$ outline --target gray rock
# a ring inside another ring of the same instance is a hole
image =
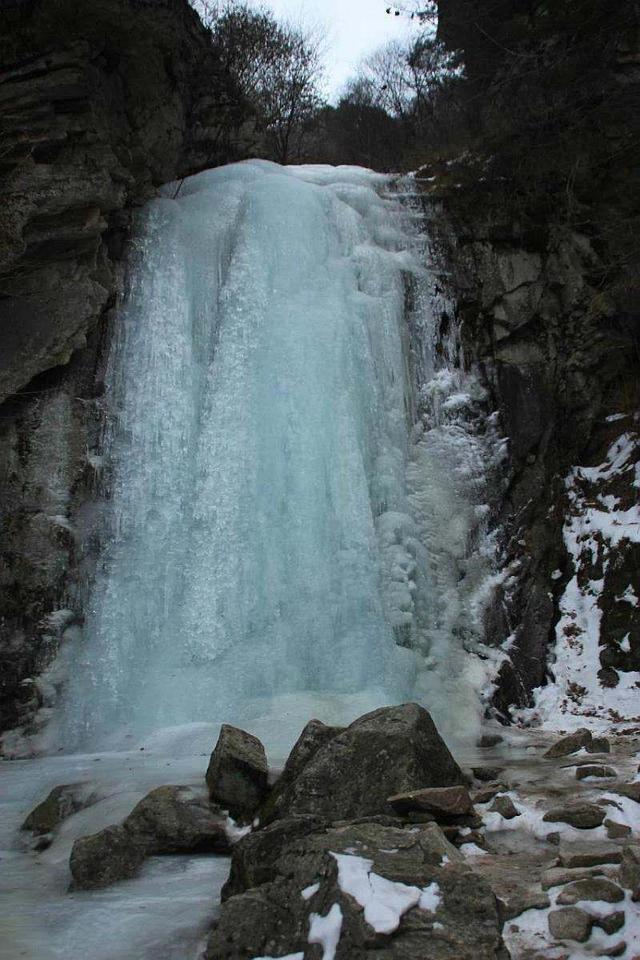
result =
[[[582,868],[605,864],[614,864],[622,862],[622,852],[619,847],[599,844],[588,844],[566,843],[561,846],[559,856],[560,864],[567,868]]]
[[[161,854],[210,852],[224,854],[230,851],[231,843],[225,830],[226,816],[203,798],[196,796],[188,786],[163,786],[153,790],[140,801],[121,825],[108,827],[93,835],[76,840],[72,848],[70,863],[74,889],[92,889],[135,876],[147,856]]]
[[[227,809],[234,818],[251,819],[261,803],[265,799],[268,789],[268,772],[266,756],[263,745],[258,738],[240,729],[223,723],[216,746],[211,756],[206,776],[210,799]]]
[[[73,845],[70,860],[72,879],[71,889],[94,889],[135,876],[145,859],[147,852],[146,842],[138,840],[122,825],[108,827],[95,834],[76,840]]]
[[[504,740],[503,736],[499,734],[483,734],[478,741],[478,746],[483,749],[491,748],[503,742]]]
[[[564,805],[553,808],[546,813],[542,819],[546,822],[555,823],[559,822],[566,823],[578,829],[592,829],[598,827],[603,821],[606,815],[604,810],[595,804],[587,802],[569,802]]]
[[[581,728],[560,739],[545,752],[544,756],[548,758],[557,758],[566,756],[575,753],[592,742],[592,734],[587,728]]]
[[[244,839],[234,848],[232,874],[245,879],[224,902],[220,916],[209,938],[206,954],[207,960],[244,960],[248,957],[282,957],[298,952],[315,955],[308,947],[312,915],[325,918],[331,911],[341,922],[335,960],[365,960],[373,951],[379,960],[451,960],[498,960],[504,956],[496,900],[486,880],[472,871],[433,823],[414,830],[374,822],[350,823],[321,830],[308,819],[295,835],[286,836],[298,821],[277,821]],[[387,880],[422,890],[437,882],[440,898],[435,910],[413,906],[403,914],[392,937],[373,929],[356,898],[339,887],[337,855],[362,858],[371,864],[371,872]]]
[[[577,780],[582,780],[588,777],[601,778],[615,778],[617,774],[615,770],[611,767],[603,765],[598,765],[584,764],[577,767],[575,774]]]
[[[277,780],[259,812],[258,821],[263,825],[271,821],[278,815],[282,798],[297,776],[322,746],[339,734],[343,732],[344,728],[328,726],[316,719],[312,719],[305,727],[293,747],[281,775]]]
[[[279,815],[315,815],[333,819],[350,819],[378,813],[393,812],[386,799],[391,795],[428,787],[464,785],[464,776],[438,733],[428,712],[418,705],[409,703],[394,707],[385,707],[363,716],[319,748],[286,789],[279,803]]]
[[[620,941],[619,943],[609,948],[598,952],[597,956],[602,957],[607,957],[616,958],[622,956],[626,952],[627,946],[626,941]]]
[[[228,853],[232,847],[225,828],[226,818],[224,814],[201,797],[196,796],[190,788],[178,786],[162,786],[152,791],[140,801],[124,822],[124,827],[146,845],[147,853],[164,854],[187,852],[201,853],[210,852],[223,854]]]
[[[396,794],[388,798],[388,802],[394,810],[401,814],[416,812],[425,812],[433,814],[437,818],[443,815],[447,817],[456,816],[462,816],[471,812],[473,807],[469,791],[463,786],[429,788]]]
[[[584,746],[588,753],[610,753],[611,748],[609,740],[604,737],[592,737],[592,741]]]
[[[550,933],[556,940],[571,940],[582,943],[589,939],[594,920],[584,911],[574,907],[568,907],[563,909],[553,910],[549,913],[548,922]]]
[[[566,886],[558,896],[557,901],[558,905],[572,905],[580,901],[604,901],[610,903],[616,903],[624,900],[624,892],[616,883],[605,878],[597,877],[593,877],[586,879],[578,880]]]
[[[609,914],[594,921],[594,925],[599,927],[608,935],[612,935],[620,930],[625,925],[626,915],[624,910],[620,910]]]
[[[511,798],[505,795],[498,795],[489,809],[490,812],[497,812],[505,819],[512,819],[520,815]]]
[[[80,810],[91,805],[98,799],[94,785],[87,783],[76,783],[56,786],[41,803],[36,806],[29,814],[20,829],[38,834],[48,834],[52,831],[65,819]]]

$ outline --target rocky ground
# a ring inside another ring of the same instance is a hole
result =
[[[201,927],[218,914],[205,942],[183,931],[185,955],[213,960],[329,960],[347,958],[492,958],[526,960],[640,955],[640,809],[639,744],[634,736],[596,737],[581,728],[567,736],[516,729],[486,732],[476,749],[460,753],[457,764],[422,707],[407,705],[374,711],[342,730],[313,721],[305,727],[282,772],[268,771],[264,750],[255,736],[224,726],[206,772],[202,761],[200,783],[155,787],[137,802],[105,800],[105,782],[83,778],[50,791],[25,819],[19,840],[34,865],[45,865],[64,834],[71,861],[59,876],[89,912],[96,897],[132,895],[159,862],[214,863],[219,874],[231,860],[220,908],[198,918]],[[84,836],[89,823],[103,828]],[[179,763],[165,778],[181,772]]]

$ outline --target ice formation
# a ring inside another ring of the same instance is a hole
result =
[[[472,378],[455,369],[451,333],[436,363],[437,303],[414,210],[400,200],[389,177],[357,168],[281,167],[262,160],[210,170],[168,187],[148,206],[139,225],[128,293],[121,310],[108,370],[103,547],[88,599],[83,639],[75,644],[58,735],[66,746],[105,747],[188,723],[238,722],[259,734],[276,750],[285,750],[311,714],[342,723],[376,706],[413,698],[426,703],[440,723],[472,733],[478,709],[476,668],[464,653],[479,635],[481,588],[489,567],[482,485],[485,449],[470,425],[480,391]],[[407,310],[407,287],[413,289],[413,305]]]

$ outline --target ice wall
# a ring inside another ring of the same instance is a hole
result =
[[[270,737],[275,728],[291,728],[291,738],[312,714],[341,723],[374,706],[419,697],[442,719],[453,714],[467,726],[478,703],[444,610],[459,602],[457,561],[468,551],[470,525],[461,513],[477,509],[454,478],[456,455],[467,468],[454,432],[424,418],[423,380],[442,384],[447,375],[435,361],[433,311],[415,212],[394,195],[389,178],[356,168],[281,167],[261,160],[205,172],[168,188],[147,209],[139,226],[128,296],[121,312],[107,379],[109,419],[105,438],[107,507],[103,550],[90,595],[82,640],[75,650],[60,723],[65,746],[114,744],[127,733],[138,738],[163,727],[199,722],[237,722]],[[417,290],[419,344],[409,342],[405,293],[409,275]],[[465,685],[465,701],[451,711],[451,683]],[[454,559],[447,566],[442,544],[453,542]],[[450,388],[445,407],[466,402]]]

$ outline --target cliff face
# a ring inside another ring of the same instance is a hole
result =
[[[126,247],[131,210],[152,195],[156,186],[199,169],[251,155],[257,139],[249,107],[219,67],[207,33],[186,0],[60,0],[4,3],[0,15],[0,362],[0,498],[3,504],[2,552],[0,556],[0,674],[2,678],[0,726],[12,726],[47,700],[47,691],[33,679],[52,657],[61,635],[73,622],[79,541],[87,542],[87,528],[79,536],[77,507],[88,499],[97,466],[91,452],[99,422],[101,348],[120,281],[119,265]]]
[[[505,716],[512,705],[531,705],[533,690],[544,683],[558,687],[557,713],[608,711],[617,691],[622,701],[638,667],[640,640],[633,604],[639,589],[640,512],[638,508],[640,316],[637,171],[630,167],[630,155],[639,145],[640,52],[637,8],[628,2],[612,7],[597,0],[572,0],[560,10],[506,0],[489,6],[473,0],[440,0],[440,38],[452,49],[462,49],[469,77],[466,89],[473,116],[467,119],[468,154],[423,171],[431,195],[444,209],[436,223],[449,260],[469,357],[481,367],[510,444],[509,487],[496,519],[502,531],[502,567],[505,577],[488,624],[489,639],[507,651],[494,702]]]

